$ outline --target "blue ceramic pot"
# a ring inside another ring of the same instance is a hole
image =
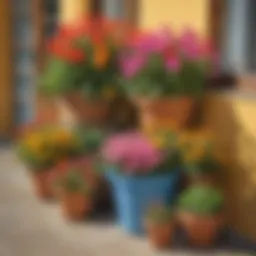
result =
[[[121,174],[111,170],[111,171],[106,172],[106,177],[112,187],[112,192],[119,224],[129,233],[137,235],[143,234],[143,219],[148,207],[155,203],[164,203],[169,205],[173,204],[176,194],[179,175],[179,171],[175,170],[169,173],[157,175],[143,176],[129,176]]]

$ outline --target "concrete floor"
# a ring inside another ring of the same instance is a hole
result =
[[[0,149],[0,256],[130,256],[185,255],[252,255],[245,250],[241,251],[238,247],[231,249],[222,249],[217,249],[213,251],[204,252],[192,251],[183,247],[183,245],[177,246],[168,252],[162,253],[153,251],[148,244],[146,239],[130,237],[124,233],[110,221],[93,221],[80,224],[67,223],[60,214],[57,204],[51,204],[39,201],[33,194],[33,190],[29,178],[21,164],[10,150],[4,149]]]

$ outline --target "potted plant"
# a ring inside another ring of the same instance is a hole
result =
[[[163,203],[172,203],[174,199],[179,175],[179,167],[180,159],[179,154],[170,142],[169,147],[159,148],[152,143],[146,136],[136,132],[129,132],[131,133],[119,134],[108,139],[103,146],[102,155],[104,166],[106,176],[110,183],[120,225],[127,231],[133,234],[143,234],[143,215],[147,207],[155,201]]]
[[[92,195],[91,187],[87,184],[82,170],[78,169],[71,169],[64,175],[60,179],[58,183],[60,194],[60,203],[64,216],[69,219],[73,220],[78,221],[83,219],[89,215],[91,211],[93,206]]]
[[[120,63],[122,76],[121,80],[124,88],[139,110],[141,123],[143,127],[150,125],[158,126],[160,122],[168,123],[168,120],[173,120],[178,128],[186,125],[191,115],[196,100],[200,98],[204,91],[206,77],[208,75],[211,62],[212,53],[208,44],[202,40],[192,31],[186,31],[180,36],[176,36],[167,29],[149,33],[145,33],[135,37],[127,44],[122,53]]]
[[[51,182],[55,188],[56,194],[58,194],[58,190],[56,191],[55,181],[61,177],[61,176],[66,174],[70,168],[77,168],[82,170],[86,179],[88,184],[94,188],[96,188],[99,184],[100,177],[97,172],[97,168],[94,167],[95,162],[98,151],[105,136],[104,132],[98,129],[89,127],[78,127],[71,130],[70,131],[73,137],[73,143],[68,153],[65,158],[61,159],[56,165],[55,170],[52,174],[51,178]]]
[[[70,151],[74,146],[74,138],[69,130],[59,127],[52,127],[48,126],[37,130],[25,135],[18,143],[18,153],[21,159],[25,164],[31,172],[34,180],[36,191],[39,197],[47,198],[53,196],[50,184],[50,178],[55,168],[56,163],[65,158],[69,153],[70,155]]]
[[[180,222],[182,226],[185,230],[190,243],[195,246],[204,247],[211,246],[214,242],[223,224],[224,199],[222,194],[217,190],[211,187],[199,185],[197,186],[193,186],[189,188],[180,195],[178,202],[178,217]]]
[[[49,95],[62,95],[71,106],[76,117],[81,121],[89,123],[98,124],[104,123],[108,119],[110,102],[116,97],[118,89],[116,78],[118,70],[117,53],[121,43],[121,38],[117,38],[119,28],[113,23],[103,20],[84,20],[73,24],[72,26],[65,25],[60,28],[55,36],[49,43],[49,61],[42,75],[41,88],[42,92]]]
[[[158,204],[160,205],[155,205],[149,209],[149,210],[146,215],[145,222],[145,228],[151,244],[156,248],[159,249],[163,249],[167,248],[171,245],[175,229],[175,222],[173,217],[172,208],[164,205]]]

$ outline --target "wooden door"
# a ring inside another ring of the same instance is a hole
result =
[[[13,127],[13,98],[12,75],[12,41],[11,36],[12,32],[11,15],[11,7],[10,0],[0,0],[0,15],[1,19],[0,24],[0,68],[0,139],[8,137],[11,135]]]

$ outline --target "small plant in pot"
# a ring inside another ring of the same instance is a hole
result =
[[[48,198],[52,197],[51,189],[48,185],[48,181],[51,170],[54,164],[55,159],[53,145],[48,142],[44,136],[44,135],[39,132],[34,132],[21,139],[21,140],[18,144],[18,154],[23,163],[27,166],[32,175],[34,182],[36,193],[39,197],[44,198]]]
[[[143,215],[148,206],[155,201],[172,204],[176,194],[179,172],[180,157],[176,147],[171,146],[171,141],[168,145],[168,148],[159,148],[152,143],[148,138],[142,134],[135,132],[119,134],[108,139],[103,146],[102,153],[105,174],[111,185],[118,218],[120,224],[124,229],[130,233],[139,235],[143,233]]]
[[[142,127],[168,121],[173,120],[176,124],[178,128],[184,127],[190,119],[192,111],[196,101],[204,94],[205,81],[210,70],[212,62],[212,50],[206,40],[202,39],[192,30],[185,31],[181,36],[174,35],[169,29],[163,29],[158,31],[150,33],[145,33],[135,37],[128,43],[121,54],[121,59],[120,63],[122,76],[121,81],[125,90],[139,110]]]
[[[98,151],[105,136],[104,132],[98,129],[90,127],[84,127],[80,126],[69,131],[72,133],[73,139],[73,144],[65,158],[60,160],[60,162],[55,166],[56,171],[52,174],[52,183],[58,195],[58,190],[56,190],[55,183],[56,179],[60,178],[63,175],[71,168],[78,168],[82,170],[87,181],[94,189],[99,185],[99,181],[100,177],[95,168],[94,165]]]
[[[165,249],[169,247],[171,245],[175,229],[175,223],[173,215],[172,208],[161,204],[157,205],[152,205],[147,212],[145,219],[145,228],[147,232],[147,235],[150,241],[151,245],[157,249]]]
[[[216,239],[220,230],[223,226],[224,200],[222,193],[215,189],[211,187],[200,185],[196,186],[193,186],[189,188],[180,195],[178,202],[178,215],[179,221],[181,225],[184,229],[187,235],[189,241],[191,245],[201,247],[207,247],[212,246]]]
[[[121,26],[102,19],[86,19],[76,22],[72,25],[67,25],[60,27],[53,39],[49,43],[49,59],[48,64],[42,75],[41,84],[41,90],[45,95],[62,96],[71,105],[74,113],[80,120],[89,124],[103,124],[108,120],[110,103],[118,94],[119,89],[116,78],[118,73],[118,51],[122,44],[122,39],[117,37]]]
[[[60,192],[60,203],[64,216],[68,219],[79,221],[89,216],[90,212],[92,211],[93,205],[92,194],[92,190],[86,181],[82,170],[78,169],[71,169],[64,175],[59,179],[57,186]]]
[[[73,147],[74,139],[70,131],[60,127],[43,127],[24,136],[18,143],[17,151],[21,159],[25,164],[31,172],[33,177],[37,195],[43,198],[53,197],[53,192],[51,188],[50,182],[50,178],[55,169],[55,164],[64,158],[69,154],[69,150]]]

